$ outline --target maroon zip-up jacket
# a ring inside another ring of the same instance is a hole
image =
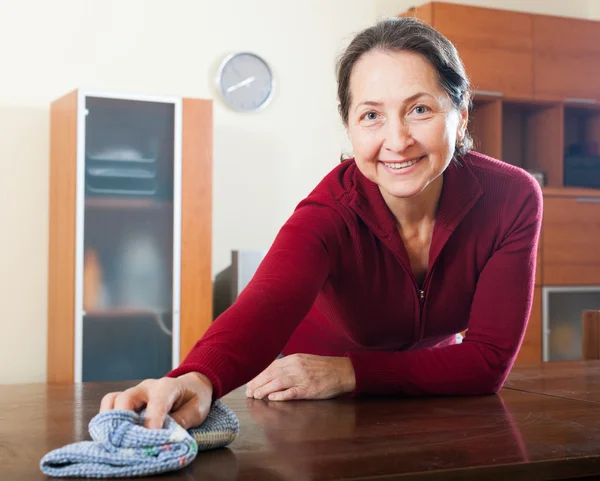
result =
[[[298,207],[279,232],[256,274],[232,306],[216,320],[188,354],[180,366],[167,375],[174,377],[190,371],[203,372],[211,381],[217,399],[261,373],[279,354],[306,353],[327,356],[348,356],[355,370],[356,388],[351,396],[376,394],[441,395],[485,394],[495,392],[501,387],[512,366],[524,335],[533,300],[536,254],[542,215],[542,192],[535,180],[523,170],[472,151],[445,171],[429,256],[429,268],[423,286],[418,286],[396,224],[376,185],[362,175],[352,159],[335,167]],[[456,344],[456,333],[469,329],[462,343]]]

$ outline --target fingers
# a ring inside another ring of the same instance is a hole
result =
[[[102,399],[100,408],[99,412],[105,412],[105,411],[113,409],[115,400],[118,395],[122,393],[119,392],[113,392],[106,394]]]
[[[147,380],[122,392],[112,392],[105,395],[100,404],[100,412],[104,412],[112,409],[116,409],[128,411],[136,411],[146,406],[151,396],[150,390],[152,386],[156,381],[152,380]]]
[[[171,408],[174,401],[177,397],[178,390],[175,384],[164,383],[162,379],[159,381],[151,380],[147,380],[122,392],[114,392],[106,394],[101,401],[100,412],[104,412],[112,409],[119,410],[139,410],[146,405],[146,415],[145,426],[151,428],[158,429],[162,427],[166,415]],[[170,378],[169,381],[175,381]]]
[[[282,360],[275,360],[268,367],[252,380],[247,383],[247,388],[246,393],[247,397],[255,397],[255,391],[271,381],[277,377],[277,372]]]
[[[185,404],[179,409],[171,414],[171,417],[186,430],[195,427],[200,426],[207,416],[210,407],[210,403],[202,403],[199,398],[194,398],[194,399]]]
[[[157,380],[153,379],[148,379],[133,387],[123,392],[114,392],[106,394],[101,401],[100,413],[111,409],[130,410],[138,410],[145,406],[145,411],[144,427],[151,429],[159,429],[163,427],[166,416],[170,413],[179,424],[186,428],[200,426],[208,414],[212,403],[212,384],[191,373],[175,378],[165,377]]]
[[[276,392],[285,390],[292,387],[295,383],[293,377],[288,375],[289,376],[277,377],[263,385],[254,390],[252,398],[253,397],[256,399],[263,399],[267,397],[271,400],[270,395]]]
[[[297,399],[301,399],[305,397],[302,393],[302,389],[297,386],[294,386],[287,389],[273,393],[268,396],[269,401],[287,401]]]
[[[148,400],[148,390],[145,384],[141,383],[118,394],[114,400],[114,409],[121,410],[137,410],[143,407]]]
[[[144,426],[150,429],[162,429],[167,414],[169,413],[175,402],[181,395],[181,389],[178,382],[174,379],[168,378],[162,378],[154,383],[150,389],[146,411]]]

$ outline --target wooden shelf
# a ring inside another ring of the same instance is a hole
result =
[[[503,100],[504,98],[503,94],[499,93],[489,92],[477,90],[473,90],[471,93],[471,98],[474,103],[490,102],[496,100]]]
[[[544,197],[568,197],[570,198],[575,197],[600,197],[600,189],[583,188],[571,187],[543,187],[542,190]]]
[[[159,201],[154,199],[136,198],[103,198],[100,197],[96,198],[89,198],[85,200],[85,208],[104,209],[160,209],[166,207],[172,208],[172,201]]]
[[[146,317],[154,318],[158,314],[155,312],[150,310],[138,309],[131,309],[121,308],[123,309],[92,310],[88,310],[84,311],[84,316],[90,318],[90,317],[101,318],[123,318]],[[162,312],[159,314],[163,314]]]
[[[543,96],[534,96],[527,98],[523,98],[512,96],[508,96],[506,97],[502,97],[503,102],[511,104],[523,104],[529,106],[545,107],[560,106],[564,104],[565,102],[558,98],[549,97]]]
[[[567,101],[563,102],[566,109],[576,110],[583,111],[587,111],[593,114],[595,111],[596,113],[600,112],[600,103],[585,103],[573,101]]]
[[[474,90],[472,93],[472,98],[473,102],[489,102],[495,100],[499,100],[504,103],[515,104],[521,104],[529,106],[537,106],[542,107],[559,106],[563,105],[569,108],[579,108],[593,110],[600,110],[600,103],[591,104],[565,100],[557,96],[540,95],[524,96],[497,94]]]

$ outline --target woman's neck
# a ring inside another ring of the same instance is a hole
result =
[[[414,197],[406,198],[402,198],[394,197],[384,190],[380,189],[385,202],[396,219],[399,230],[401,234],[411,237],[423,228],[432,227],[434,223],[443,184],[443,177],[441,174],[420,193]]]

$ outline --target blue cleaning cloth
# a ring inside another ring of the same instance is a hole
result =
[[[198,427],[185,430],[168,415],[162,429],[149,429],[144,427],[145,411],[112,410],[97,414],[89,423],[89,432],[93,441],[80,441],[49,452],[40,460],[40,469],[44,474],[55,477],[76,477],[99,478],[128,477],[151,475],[180,469],[191,463],[195,458],[198,452],[223,447],[234,441],[239,431],[239,421],[234,412],[219,400],[216,400],[204,422]]]

